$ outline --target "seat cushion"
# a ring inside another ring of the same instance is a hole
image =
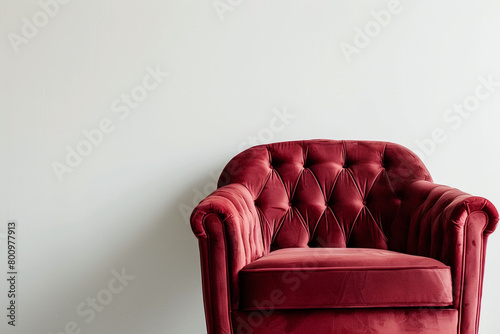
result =
[[[288,248],[274,251],[245,266],[239,273],[239,287],[240,292],[239,309],[244,310],[269,309],[341,308],[400,307],[444,307],[452,304],[452,285],[450,268],[441,262],[430,258],[405,254],[386,250],[363,248]]]

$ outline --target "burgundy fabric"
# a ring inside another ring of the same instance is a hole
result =
[[[234,333],[241,334],[356,334],[400,334],[404,333],[437,334],[457,334],[457,310],[451,309],[403,308],[394,308],[392,309],[350,309],[283,311],[275,310],[262,312],[258,311],[235,311],[232,315]]]
[[[207,327],[209,333],[232,334],[229,311],[236,306],[231,305],[230,292],[232,286],[234,295],[238,295],[238,288],[237,278],[239,270],[249,263],[265,254],[260,226],[253,202],[247,189],[241,185],[231,184],[216,191],[198,205],[191,217],[191,226],[199,241],[202,272],[202,280]]]
[[[437,307],[450,306],[453,301],[450,268],[437,260],[426,257],[409,255],[385,250],[362,248],[289,248],[275,251],[245,266],[239,273],[240,295],[239,309],[244,310],[267,309],[354,308],[387,307]],[[269,303],[274,295],[278,293],[281,297],[281,303]]]
[[[484,198],[472,196],[457,189],[446,186],[425,182],[416,182],[407,187],[404,193],[401,208],[395,220],[391,234],[390,248],[396,251],[435,258],[450,266],[452,271],[454,298],[453,306],[459,310],[459,319],[460,333],[477,333],[479,325],[480,306],[486,247],[488,237],[496,228],[498,221],[498,213],[493,204]]]
[[[427,170],[417,156],[405,148],[396,144],[370,141],[309,140],[256,146],[241,153],[232,159],[224,169],[219,180],[219,188],[196,207],[191,217],[191,225],[199,241],[201,259],[203,290],[208,333],[234,333],[230,313],[239,310],[240,291],[239,274],[241,269],[272,251],[281,249],[319,247],[388,249],[397,252],[434,258],[450,267],[453,287],[453,308],[458,311],[457,332],[463,334],[477,333],[487,236],[496,228],[498,213],[491,203],[485,199],[471,196],[453,188],[434,184]]]
[[[314,246],[331,247],[366,247],[388,249],[387,236],[401,201],[400,196],[405,186],[416,180],[431,180],[430,174],[417,156],[408,150],[396,144],[379,142],[317,140],[279,143],[254,147],[241,153],[231,160],[223,171],[219,186],[234,183],[243,184],[249,191],[255,202],[256,209],[259,213],[264,235],[264,243],[267,249]]]

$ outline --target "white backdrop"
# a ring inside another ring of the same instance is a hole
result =
[[[186,219],[194,204],[214,188],[214,179],[231,157],[249,145],[278,141],[315,138],[384,140],[396,142],[419,151],[435,180],[487,198],[500,207],[500,131],[500,3],[496,1],[338,1],[146,0],[142,1],[122,0],[0,0],[0,182],[0,278],[0,332],[37,334],[76,333],[166,333],[195,334],[205,332],[197,242]],[[491,236],[487,257],[480,333],[500,333],[498,318],[500,237],[499,231]],[[6,237],[8,220],[18,221],[16,327],[7,325]]]

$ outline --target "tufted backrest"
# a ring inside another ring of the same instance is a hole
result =
[[[219,187],[232,183],[240,183],[249,190],[255,202],[260,221],[264,244],[268,250],[291,247],[365,247],[387,249],[390,231],[400,205],[402,191],[408,184],[417,180],[432,180],[429,173],[419,158],[409,150],[397,144],[382,142],[368,141],[307,140],[277,143],[252,147],[234,157],[227,165],[222,173],[218,183]]]

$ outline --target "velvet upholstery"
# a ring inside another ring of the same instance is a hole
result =
[[[370,329],[360,333],[439,333],[477,334],[487,236],[494,230],[498,221],[498,213],[492,204],[484,198],[475,197],[453,188],[435,184],[426,168],[415,154],[398,144],[370,141],[310,140],[278,143],[253,147],[239,154],[228,163],[220,177],[217,189],[196,207],[191,217],[191,224],[200,246],[203,290],[208,334],[245,333],[246,327],[240,330],[235,325],[239,317],[265,315],[258,326],[250,326],[251,333],[304,333],[304,327],[315,333],[355,333],[347,330],[361,324]],[[315,265],[297,273],[307,276],[295,291],[286,291],[286,283],[277,272],[307,264],[308,252],[317,247]],[[301,325],[292,325],[301,318]]]
[[[271,334],[284,333],[317,334],[400,334],[404,333],[433,334],[457,334],[458,310],[449,308],[444,309],[414,308],[388,308],[366,309],[348,309],[341,309],[289,310],[285,311],[277,310],[268,310],[260,312],[252,311],[233,311],[233,323],[234,333],[243,334]]]
[[[452,305],[452,285],[450,268],[439,261],[430,258],[377,249],[364,248],[287,248],[274,251],[244,267],[239,274],[240,293],[239,310],[259,310],[267,301],[272,300],[273,292],[280,291],[281,302],[274,305],[275,309],[343,308],[410,307],[439,307]]]

